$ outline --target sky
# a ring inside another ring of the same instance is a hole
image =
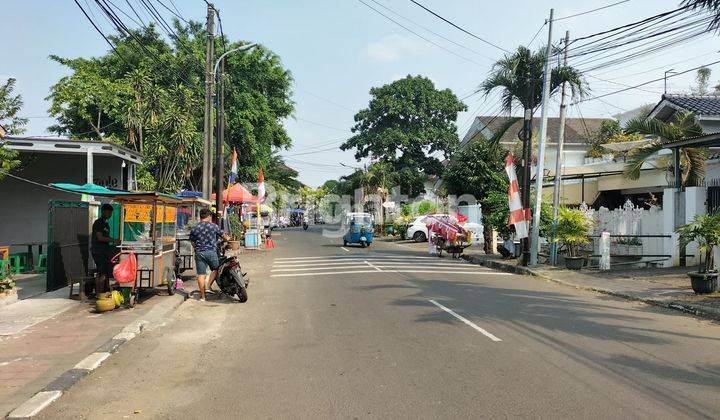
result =
[[[467,104],[469,110],[459,115],[457,123],[460,139],[466,133],[475,115],[496,115],[500,107],[494,95],[473,94],[504,51],[458,30],[429,14],[408,0],[362,0],[397,21],[393,23],[358,0],[217,0],[213,3],[220,10],[225,33],[233,40],[242,39],[263,44],[278,54],[294,78],[295,114],[284,123],[293,141],[292,149],[281,151],[288,165],[299,171],[301,181],[314,187],[348,173],[358,164],[351,151],[342,152],[336,147],[350,136],[354,113],[368,105],[370,87],[383,85],[408,75],[422,75],[431,79],[439,89],[450,89]],[[47,58],[51,54],[67,57],[86,57],[105,54],[109,47],[90,25],[72,0],[3,0],[4,19],[0,29],[0,49],[3,53],[0,78],[14,77],[25,102],[23,114],[30,118],[26,135],[48,135],[46,128],[54,122],[47,114],[49,88],[67,71]],[[547,42],[548,26],[544,24],[552,7],[557,19],[614,3],[619,0],[525,0],[503,1],[453,0],[419,0],[426,6],[487,41],[507,50],[531,43],[535,49]],[[662,78],[666,70],[681,71],[719,60],[720,34],[709,33],[701,38],[610,69],[600,69],[585,74],[593,96],[614,92],[627,86]],[[552,39],[555,43],[569,30],[572,38],[599,32],[675,8],[680,1],[632,0],[594,12],[554,22]],[[569,117],[607,117],[649,103],[657,103],[663,90],[663,80],[645,86],[570,107]],[[173,0],[185,19],[204,20],[206,9],[204,0]],[[686,92],[693,83],[694,72],[668,79],[668,92]],[[554,97],[549,106],[550,116],[558,114],[558,100]],[[712,86],[720,80],[720,68],[710,66],[715,72],[711,80]],[[109,22],[100,20],[105,32],[110,32]],[[93,0],[79,0],[82,5],[94,4]],[[115,0],[117,6],[127,5],[123,0]]]

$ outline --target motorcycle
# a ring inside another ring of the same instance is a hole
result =
[[[247,279],[247,273],[243,273],[239,262],[235,256],[228,257],[226,254],[227,245],[221,246],[220,259],[216,281],[221,292],[231,297],[237,295],[239,301],[245,303],[248,299],[247,288],[249,284],[249,279]]]

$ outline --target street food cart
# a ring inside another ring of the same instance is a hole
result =
[[[177,219],[178,207],[182,204],[182,200],[174,196],[158,193],[132,193],[114,197],[114,201],[120,203],[121,210],[119,247],[121,251],[121,260],[133,251],[137,259],[137,271],[133,289],[138,303],[140,299],[140,291],[151,290],[164,287],[170,295],[175,293],[175,270]]]
[[[456,218],[449,216],[444,216],[437,215],[433,216],[428,216],[423,220],[428,229],[428,237],[432,246],[433,244],[439,258],[444,250],[454,258],[459,258],[465,248],[471,245],[472,233],[460,226]]]
[[[182,197],[177,212],[177,221],[175,275],[178,276],[187,270],[194,269],[194,251],[189,238],[191,228],[200,221],[199,214],[201,209],[205,208],[210,209],[213,202],[197,197]]]

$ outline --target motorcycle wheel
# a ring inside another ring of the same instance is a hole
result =
[[[232,270],[231,273],[234,280],[236,284],[236,293],[239,300],[242,304],[248,300],[248,296],[244,280],[237,270]]]
[[[367,242],[363,241],[361,243],[361,247],[364,248],[367,246]]]

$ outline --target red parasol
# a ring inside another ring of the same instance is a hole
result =
[[[253,195],[244,187],[238,183],[223,191],[222,193],[224,202],[237,203],[257,202],[257,197]],[[214,201],[216,196],[214,193],[212,197]]]

